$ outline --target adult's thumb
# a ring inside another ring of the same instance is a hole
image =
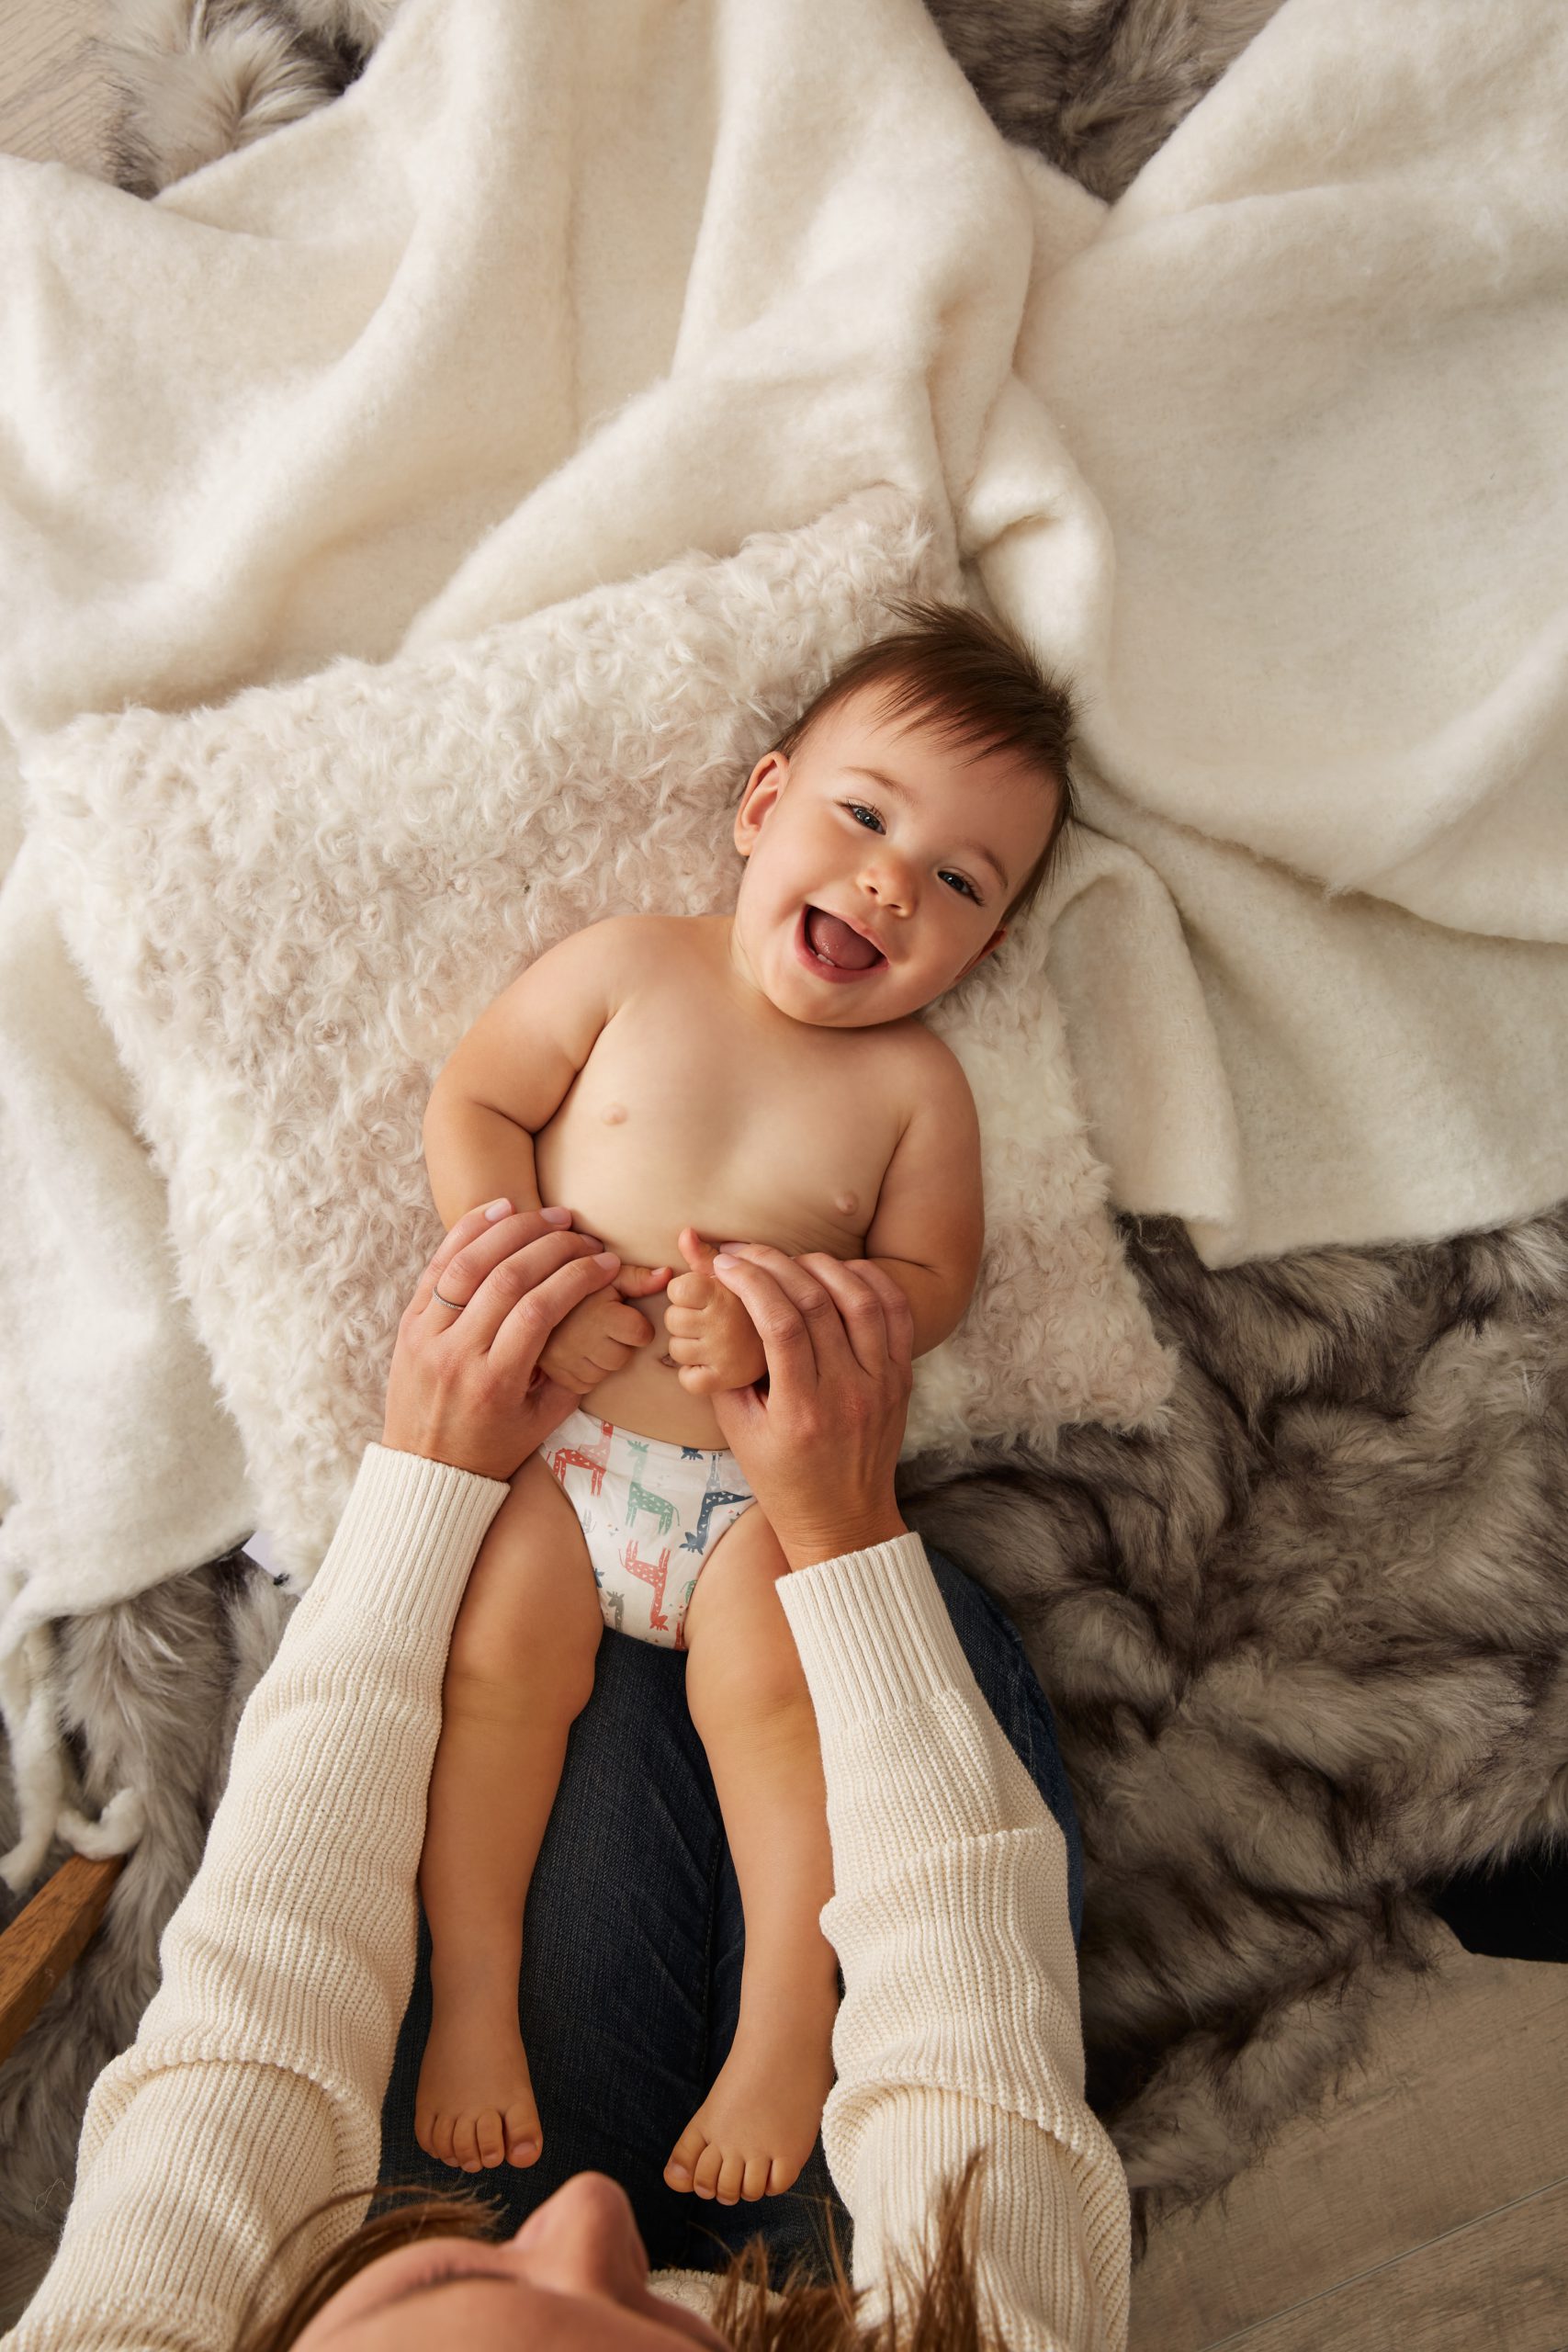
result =
[[[740,1457],[741,1451],[765,1414],[765,1408],[755,1385],[711,1392],[706,1400],[715,1414],[728,1449]]]

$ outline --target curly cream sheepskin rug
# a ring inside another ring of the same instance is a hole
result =
[[[220,708],[80,718],[29,760],[30,820],[67,939],[136,1087],[140,1124],[167,1187],[179,1279],[242,1439],[259,1521],[298,1587],[325,1554],[365,1443],[378,1432],[396,1322],[441,1231],[423,1171],[420,1127],[433,1079],[466,1028],[527,961],[564,934],[614,912],[714,912],[732,907],[742,863],[728,843],[728,818],[748,769],[846,653],[888,626],[891,598],[942,589],[927,531],[901,492],[868,492],[805,530],[757,536],[726,561],[696,556],[473,639],[379,666],[344,660],[306,681],[247,691]],[[1065,1419],[1139,1422],[1156,1411],[1173,1375],[1117,1247],[1044,972],[1044,908],[927,1017],[964,1062],[981,1117],[988,1240],[976,1297],[953,1339],[919,1363],[907,1445],[953,1469],[1021,1435],[1043,1444]]]

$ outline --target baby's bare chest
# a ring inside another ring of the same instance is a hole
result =
[[[626,1001],[604,1029],[556,1116],[535,1140],[542,1197],[572,1205],[580,1221],[629,1258],[652,1263],[671,1259],[676,1234],[688,1221],[710,1238],[762,1240],[795,1254],[820,1249],[840,1256],[859,1255],[906,1113],[908,1057],[886,1032],[823,1032],[784,1022],[770,1031],[728,1018],[722,1002],[705,1011],[678,991],[651,989]]]

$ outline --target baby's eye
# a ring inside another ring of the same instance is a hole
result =
[[[859,820],[863,817],[870,818],[876,829],[881,831],[881,821],[879,817],[864,804],[844,803],[841,805]]]
[[[961,889],[970,897],[976,903],[979,903],[977,893],[964,876],[953,874],[950,871],[942,877],[955,881]]]

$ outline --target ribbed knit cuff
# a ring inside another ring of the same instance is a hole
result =
[[[435,1601],[447,1600],[449,1587],[460,1591],[490,1525],[510,1490],[508,1484],[372,1442],[367,1446],[350,1498],[308,1599],[349,1580],[359,1606],[372,1596],[389,1617],[427,1616]]]
[[[910,1532],[868,1550],[852,1552],[780,1578],[776,1588],[797,1645],[821,1732],[825,1738],[840,1725],[896,1712],[942,1690],[971,1688],[974,1677],[936,1586],[920,1536]]]

